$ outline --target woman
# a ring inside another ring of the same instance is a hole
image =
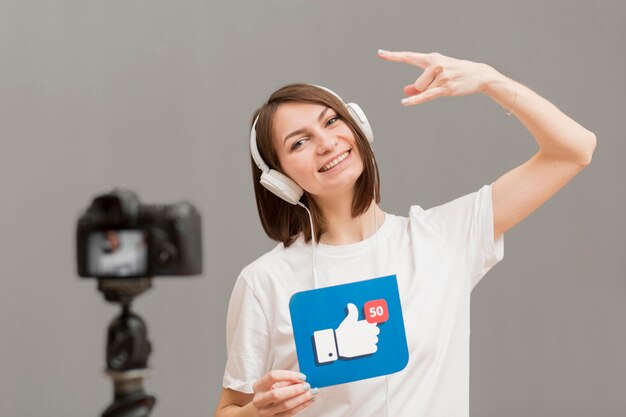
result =
[[[281,244],[243,269],[235,285],[229,307],[227,329],[228,360],[216,417],[317,415],[324,416],[467,416],[469,412],[469,301],[472,288],[503,256],[503,234],[544,203],[589,163],[596,144],[595,135],[559,111],[556,107],[526,87],[506,77],[488,65],[437,54],[378,51],[382,59],[421,67],[424,71],[414,83],[405,87],[403,105],[411,106],[444,96],[459,96],[482,92],[515,115],[534,137],[540,149],[532,158],[481,189],[429,210],[412,205],[407,218],[386,213],[379,208],[378,171],[369,143],[372,139],[367,120],[332,93],[314,86],[294,84],[278,89],[254,115],[251,138],[259,153],[252,161],[257,206],[265,232]],[[297,292],[393,274],[397,276],[410,360],[402,372],[319,389],[309,386],[304,375],[299,373],[288,306],[290,297]],[[268,178],[270,168],[277,178]]]

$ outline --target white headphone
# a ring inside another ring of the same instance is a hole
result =
[[[290,203],[296,205],[302,196],[304,191],[300,186],[287,176],[277,170],[271,169],[262,158],[258,150],[256,136],[256,124],[258,120],[258,115],[252,126],[250,137],[250,148],[252,157],[258,167],[262,172],[260,182],[264,187],[277,196]],[[337,97],[346,107],[353,119],[362,130],[370,144],[373,142],[373,133],[370,125],[364,113],[358,104],[354,103],[345,103],[338,94],[325,87],[317,85],[312,85],[326,91]]]

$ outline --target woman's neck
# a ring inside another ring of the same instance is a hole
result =
[[[346,193],[341,196],[323,201],[316,201],[321,211],[326,223],[326,229],[320,239],[320,243],[335,246],[353,244],[361,241],[371,236],[375,233],[375,224],[374,215],[376,215],[377,228],[383,224],[385,218],[385,214],[373,200],[369,207],[365,212],[358,216],[353,218],[351,213],[352,207],[352,194]]]

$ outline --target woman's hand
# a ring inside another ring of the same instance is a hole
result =
[[[309,384],[303,382],[303,374],[297,372],[284,370],[272,370],[266,374],[253,385],[254,395],[252,402],[261,417],[271,416],[286,417],[294,415],[313,404],[318,391],[317,388],[311,389]]]
[[[379,50],[378,55],[385,60],[404,63],[420,67],[425,71],[417,78],[415,82],[404,87],[404,92],[408,97],[402,100],[402,105],[411,105],[420,104],[444,96],[462,96],[483,91],[487,82],[493,77],[497,71],[487,64],[480,63],[448,57],[436,52],[427,54],[412,52],[395,52]]]

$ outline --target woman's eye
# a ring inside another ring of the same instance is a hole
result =
[[[333,124],[335,123],[331,123],[329,122],[334,121],[339,120],[339,117],[338,116],[333,116],[335,117],[330,118],[327,123],[328,124]]]
[[[298,145],[302,143],[307,139],[305,139],[304,138],[294,142],[294,143],[291,148],[293,151],[302,145]]]

